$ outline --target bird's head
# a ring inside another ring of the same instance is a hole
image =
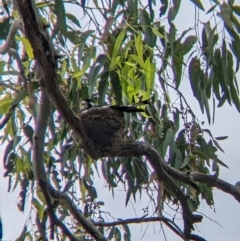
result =
[[[81,111],[94,107],[94,104],[91,99],[85,99],[81,101],[80,104],[81,108]]]

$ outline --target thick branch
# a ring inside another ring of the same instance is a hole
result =
[[[25,33],[30,42],[33,49],[34,56],[38,63],[38,68],[41,70],[40,83],[44,90],[44,94],[46,93],[56,108],[73,131],[75,135],[80,141],[85,150],[93,157],[95,156],[94,150],[86,134],[82,123],[69,107],[65,98],[58,87],[58,78],[55,70],[54,55],[53,57],[54,50],[51,43],[48,38],[41,25],[36,19],[39,19],[36,12],[36,8],[34,4],[31,0],[20,1],[15,1],[15,4],[23,20],[24,24]],[[50,185],[47,187],[46,177],[44,172],[43,159],[43,140],[46,128],[46,124],[44,121],[41,126],[42,131],[40,131],[40,126],[38,126],[34,136],[35,148],[34,146],[35,154],[35,166],[36,180],[38,180],[45,197],[47,203],[50,202],[48,195],[48,191],[52,197],[57,193]],[[64,200],[72,214],[86,230],[90,234],[97,240],[101,240],[106,241],[107,239],[99,233],[93,225],[85,219],[84,215],[81,215],[68,196],[58,193],[57,196]],[[45,118],[48,116],[48,110],[42,111],[40,109],[38,119],[43,121],[42,117],[46,114]],[[45,101],[48,97],[43,96],[42,100]],[[52,213],[52,207],[48,205],[50,209],[48,211]],[[52,221],[56,220],[53,214],[52,215]],[[37,152],[40,156],[36,156]],[[96,153],[96,157],[100,154]],[[40,167],[40,159],[42,164]],[[42,153],[39,153],[41,149]],[[47,118],[44,120],[47,121]]]
[[[161,157],[153,147],[145,143],[141,142],[130,142],[124,144],[121,151],[116,153],[113,153],[113,155],[125,156],[142,156],[142,155],[146,156],[146,153],[154,153],[155,157],[154,163],[159,166],[160,164],[158,163],[163,163],[161,164],[166,173],[173,178],[175,178],[180,181],[193,187],[198,190],[199,190],[198,186],[193,182],[199,182],[207,184],[207,186],[211,187],[215,187],[231,195],[239,202],[240,202],[240,192],[238,188],[236,186],[216,177],[217,176],[204,174],[202,173],[194,172],[187,174],[178,170],[175,169],[167,165],[167,163]]]
[[[33,141],[33,167],[35,179],[40,187],[44,196],[46,202],[47,208],[47,212],[49,216],[50,222],[50,239],[54,239],[54,225],[57,225],[62,231],[71,241],[75,241],[77,240],[70,232],[62,222],[60,222],[55,213],[51,199],[48,191],[48,187],[46,175],[44,167],[44,143],[48,120],[50,110],[49,105],[49,101],[47,96],[43,90],[41,93],[39,110],[35,125],[35,129]]]
[[[197,182],[199,182],[207,184],[207,186],[211,187],[215,187],[226,193],[230,194],[231,195],[239,202],[240,202],[240,193],[239,189],[235,186],[221,179],[220,179],[213,175],[209,175],[195,172],[189,174],[189,178],[194,181]]]
[[[70,211],[71,215],[81,224],[86,231],[87,232],[98,241],[107,241],[107,239],[102,235],[100,233],[92,223],[87,220],[81,212],[81,211],[77,209],[77,208],[73,203],[71,199],[65,194],[59,191],[57,191],[50,186],[49,187],[49,192],[52,198],[56,199],[60,204],[63,207]]]
[[[159,180],[162,180],[180,200],[183,211],[183,218],[185,221],[185,232],[186,236],[190,238],[189,234],[189,230],[186,230],[186,227],[189,228],[191,227],[192,223],[200,221],[202,217],[197,216],[192,214],[189,208],[186,197],[176,188],[169,177],[175,178],[180,181],[187,184],[192,186],[198,189],[197,185],[193,182],[199,182],[204,183],[211,187],[215,187],[231,195],[240,202],[240,192],[237,187],[217,178],[216,176],[208,175],[200,173],[193,173],[187,174],[172,168],[167,165],[167,164],[161,157],[153,147],[146,143],[140,142],[129,142],[122,145],[122,150],[116,153],[111,153],[115,156],[146,156],[151,165],[158,175]],[[201,240],[200,236],[198,240]],[[197,237],[193,235],[192,237]]]
[[[22,19],[24,24],[25,34],[29,41],[33,49],[34,56],[35,60],[37,60],[42,76],[40,84],[43,88],[53,104],[63,118],[74,132],[74,135],[79,141],[84,150],[93,158],[97,158],[101,155],[96,152],[91,142],[86,134],[82,123],[69,107],[65,98],[61,92],[58,86],[58,77],[56,73],[55,68],[54,51],[52,43],[49,39],[41,23],[37,20],[42,18],[38,17],[38,13],[34,4],[32,0],[27,0],[20,3],[19,1],[15,1],[16,6]]]
[[[44,143],[47,126],[48,122],[49,112],[50,111],[49,106],[49,101],[44,91],[42,91],[41,94],[40,101],[40,105],[39,109],[38,116],[35,123],[35,129],[33,139],[33,166],[34,176],[36,181],[46,182],[47,181],[44,166]]]
[[[136,224],[148,222],[159,222],[161,221],[165,223],[170,229],[184,240],[186,240],[183,233],[182,233],[180,229],[174,222],[167,218],[163,217],[151,217],[149,218],[136,218],[121,220],[116,221],[112,222],[106,222],[108,223],[102,222],[94,222],[92,223],[96,226],[103,227],[108,227],[121,225],[126,224]]]
[[[129,142],[123,143],[122,148],[122,150],[116,153],[113,153],[113,156],[146,156],[146,157],[153,168],[156,172],[160,181],[163,181],[165,186],[175,195],[176,195],[179,200],[181,204],[182,210],[182,215],[184,222],[184,233],[187,238],[188,238],[191,233],[191,229],[193,229],[193,223],[198,222],[199,222],[200,217],[195,217],[197,216],[193,215],[191,211],[186,197],[178,187],[175,183],[171,177],[167,172],[165,165],[167,166],[163,159],[162,159],[158,153],[152,146],[147,143],[133,141],[135,142]],[[190,184],[190,179],[189,182]]]

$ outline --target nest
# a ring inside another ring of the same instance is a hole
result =
[[[102,156],[105,156],[113,151],[117,151],[121,149],[121,145],[124,140],[125,127],[124,116],[123,112],[115,109],[98,107],[100,108],[92,108],[86,111],[79,114],[78,115],[82,122],[84,126],[87,135],[92,142],[94,146],[96,151],[102,153]]]

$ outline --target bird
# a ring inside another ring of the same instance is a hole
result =
[[[115,109],[120,111],[130,113],[145,112],[145,110],[140,108],[137,108],[137,106],[149,104],[149,99],[138,102],[131,105],[123,106],[119,105],[103,106],[95,106],[91,99],[84,99],[84,100],[80,102],[81,108],[81,112],[84,112],[91,108],[95,107],[99,107]]]

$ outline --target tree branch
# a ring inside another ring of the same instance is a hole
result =
[[[112,153],[113,155],[128,156],[146,156],[146,152],[153,153],[154,155],[154,159],[155,157],[154,163],[159,166],[160,162],[162,166],[166,173],[173,178],[175,178],[180,181],[193,187],[197,190],[199,190],[199,189],[195,182],[199,182],[207,184],[210,187],[215,187],[226,193],[227,193],[231,195],[239,202],[240,202],[240,192],[238,188],[236,186],[229,183],[223,180],[218,178],[214,175],[209,175],[197,172],[192,172],[188,174],[185,173],[173,168],[169,166],[153,147],[146,143],[136,141],[132,142],[124,143],[121,151],[116,153]]]
[[[111,222],[103,223],[105,222],[94,222],[92,223],[96,226],[103,227],[108,227],[121,225],[126,224],[136,224],[148,222],[159,222],[161,221],[165,223],[170,229],[184,240],[186,240],[183,233],[182,232],[178,226],[171,220],[167,218],[163,217],[151,217],[149,218],[137,218],[127,219]]]
[[[221,179],[220,179],[213,175],[209,175],[201,173],[195,172],[193,172],[189,174],[189,178],[194,181],[197,182],[199,182],[207,184],[207,186],[211,187],[215,187],[226,193],[230,194],[231,195],[239,202],[240,202],[240,192],[238,188],[236,186],[229,183]]]
[[[181,204],[182,210],[182,215],[184,223],[184,233],[187,239],[191,233],[191,231],[195,222],[199,222],[203,217],[199,215],[194,215],[191,211],[186,197],[175,183],[171,176],[167,172],[167,165],[158,153],[150,144],[142,142],[132,141],[134,142],[126,142],[122,144],[122,149],[115,153],[111,153],[115,156],[146,156],[146,157],[153,168],[156,172],[160,181],[163,181],[165,186],[171,190],[171,192],[175,194],[179,200]],[[188,183],[191,183],[189,178]]]
[[[21,20],[19,19],[15,19],[11,25],[8,35],[4,44],[0,46],[0,54],[6,54],[7,52],[11,55],[16,59],[19,72],[19,75],[23,83],[25,88],[26,88],[27,84],[27,80],[24,74],[24,69],[21,61],[19,55],[15,49],[11,48],[12,43],[14,38],[17,31],[17,30],[21,30],[19,31],[24,32],[23,28],[23,24]]]
[[[95,159],[99,158],[103,154],[97,151],[96,151],[91,141],[86,134],[84,127],[81,121],[70,108],[64,96],[61,92],[58,85],[59,80],[55,68],[55,64],[54,55],[55,51],[53,45],[46,32],[40,20],[41,19],[35,5],[33,1],[29,0],[24,1],[21,3],[15,0],[15,4],[23,21],[24,25],[25,34],[29,41],[33,49],[34,57],[37,62],[42,75],[42,80],[40,84],[45,91],[51,101],[62,117],[73,131],[75,136],[79,141],[81,146],[88,155]]]
[[[23,29],[22,22],[20,19],[15,19],[11,25],[10,30],[9,29],[8,35],[5,42],[1,47],[0,45],[0,54],[4,54],[8,52],[11,46],[17,30],[21,30],[23,33]]]
[[[34,137],[33,140],[33,167],[35,179],[40,187],[44,196],[46,203],[47,208],[47,212],[49,216],[50,222],[50,239],[54,239],[54,227],[56,224],[71,241],[75,241],[77,240],[66,227],[62,222],[60,222],[55,213],[48,189],[49,189],[50,184],[48,184],[45,170],[44,165],[44,143],[45,135],[48,123],[48,119],[50,110],[49,104],[49,100],[47,96],[44,91],[41,91],[40,104],[37,120],[36,118]]]
[[[0,129],[1,129],[6,125],[10,118],[13,112],[17,106],[18,105],[12,105],[8,112],[2,120],[1,119],[0,125]]]
[[[82,225],[86,232],[99,241],[107,241],[107,237],[106,239],[95,227],[92,223],[87,220],[86,219],[80,210],[77,209],[77,208],[69,197],[69,196],[61,192],[56,190],[52,187],[49,184],[48,189],[48,190],[52,198],[58,201],[63,208],[65,208],[70,211],[71,215]]]

